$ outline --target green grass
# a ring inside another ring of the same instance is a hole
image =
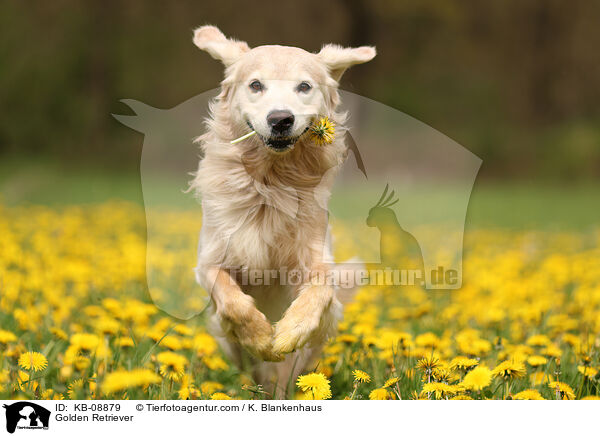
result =
[[[466,228],[484,228],[497,227],[518,229],[583,230],[600,225],[600,182],[589,182],[573,184],[514,181],[483,181],[477,180],[473,189],[467,213]],[[68,166],[44,161],[26,164],[20,160],[0,162],[0,201],[6,205],[27,204],[55,205],[97,203],[109,200],[123,200],[143,204],[143,197],[139,173],[132,171],[115,171],[107,168]],[[156,177],[146,185],[152,193],[152,203],[172,207],[196,207],[196,203],[190,194],[181,193],[185,186],[185,176],[178,175],[178,182],[162,177]],[[343,207],[354,202],[370,204],[379,197],[379,192],[370,192],[358,189],[339,190],[331,201],[335,209],[343,214],[350,212]],[[442,198],[445,187],[436,187],[427,194],[429,203],[435,204],[437,198]],[[447,204],[434,210],[443,214]]]

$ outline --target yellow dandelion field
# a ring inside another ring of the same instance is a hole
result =
[[[332,339],[310,370],[289,383],[289,398],[375,400],[422,399],[499,399],[546,400],[597,399],[600,395],[600,263],[600,231],[576,231],[572,232],[476,229],[466,233],[463,288],[453,291],[426,291],[413,287],[361,287],[347,307],[337,337]],[[150,297],[145,280],[145,219],[142,207],[132,203],[107,202],[97,204],[58,207],[30,206],[0,206],[0,397],[42,399],[268,399],[273,395],[254,383],[250,375],[235,368],[221,352],[214,338],[207,333],[204,314],[183,322],[160,311]],[[153,267],[167,273],[190,263],[187,250],[172,250],[172,241],[189,241],[194,247],[198,230],[197,213],[164,211],[154,242],[164,243],[164,253]],[[151,295],[168,295],[167,285]],[[339,235],[352,230],[344,226],[334,229]],[[197,300],[189,300],[192,308],[202,303]]]

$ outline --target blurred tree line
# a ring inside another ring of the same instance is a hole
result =
[[[206,23],[218,25],[226,34],[247,41],[252,46],[273,43],[299,46],[315,52],[327,41],[347,45],[376,44],[379,56],[371,63],[349,71],[342,80],[342,88],[369,97],[410,114],[456,140],[485,160],[480,176],[491,178],[517,177],[588,178],[600,176],[600,58],[600,2],[580,0],[460,0],[351,0],[286,2],[271,0],[257,2],[221,0],[216,2],[181,0],[176,2],[103,0],[99,1],[55,0],[49,2],[5,1],[0,4],[0,157],[17,155],[26,159],[49,157],[75,163],[100,163],[113,167],[136,167],[142,142],[138,134],[117,123],[109,114],[128,112],[119,102],[121,98],[134,98],[160,108],[169,108],[199,93],[217,87],[223,68],[191,43],[192,29]]]

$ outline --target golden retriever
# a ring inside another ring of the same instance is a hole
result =
[[[338,81],[348,67],[369,61],[377,54],[373,47],[345,48],[335,45],[326,45],[316,54],[299,48],[275,45],[260,46],[252,49],[245,43],[227,37],[215,26],[203,26],[194,31],[194,44],[225,65],[225,78],[221,83],[220,93],[211,104],[206,133],[198,138],[203,156],[191,185],[201,198],[203,217],[196,274],[199,284],[211,292],[212,310],[210,328],[229,357],[238,365],[251,364],[256,381],[280,396],[285,395],[287,386],[320,352],[327,338],[334,333],[343,312],[334,285],[313,279],[324,275],[331,266],[328,227],[327,202],[334,176],[347,154],[343,133],[346,114],[338,111],[339,104]],[[246,283],[243,271],[274,271],[306,271],[298,284],[280,280],[276,282]],[[307,132],[315,118],[325,116],[335,123],[337,135],[331,144],[318,145]],[[258,133],[237,143],[230,142],[253,130]]]

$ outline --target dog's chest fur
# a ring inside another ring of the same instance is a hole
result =
[[[218,159],[207,156],[201,165],[197,176],[201,182],[204,208],[204,225],[209,226],[212,232],[221,239],[223,245],[223,266],[264,270],[286,268],[290,269],[309,268],[315,256],[314,250],[323,249],[327,215],[315,199],[315,191],[322,178],[321,169],[313,169],[309,172],[292,159],[278,161],[274,164],[262,162],[253,166],[252,162],[227,163],[227,172],[220,172]]]

